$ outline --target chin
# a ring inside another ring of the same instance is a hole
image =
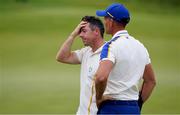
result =
[[[108,34],[109,33],[106,29],[106,34]]]
[[[84,46],[89,46],[89,44],[84,43]]]
[[[110,34],[110,32],[108,31],[106,31],[106,34]]]

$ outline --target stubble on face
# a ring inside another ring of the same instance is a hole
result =
[[[92,38],[93,35],[93,29],[92,31],[89,25],[89,22],[86,26],[81,29],[81,33],[82,31],[80,38],[81,36],[82,41],[85,47],[86,46],[90,46],[93,44],[91,43],[92,41],[93,36]]]

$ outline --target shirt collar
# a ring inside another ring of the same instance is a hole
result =
[[[112,39],[113,38],[117,36],[120,36],[125,35],[125,36],[129,35],[127,31],[128,30],[121,30],[117,32],[113,35]]]
[[[100,53],[102,51],[103,45],[102,46],[98,48],[95,52],[92,51],[92,47],[91,49],[92,55]]]

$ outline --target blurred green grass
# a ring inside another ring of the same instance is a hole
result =
[[[4,1],[0,0],[0,113],[3,114],[7,113],[12,114],[28,113],[32,114],[59,113],[75,113],[77,109],[79,101],[79,77],[80,65],[69,65],[58,63],[56,62],[55,57],[59,47],[84,15],[95,15],[96,9],[103,8],[110,4],[112,1],[105,0],[102,4],[100,0],[96,1],[94,0],[88,3],[84,2],[81,0],[68,1],[62,0],[61,1],[55,0],[50,1],[46,0],[32,0],[27,3],[16,3],[11,0]],[[180,113],[180,84],[178,83],[180,80],[180,47],[179,43],[180,17],[176,8],[163,9],[159,8],[151,9],[149,5],[144,5],[143,7],[135,9],[137,4],[130,2],[125,2],[131,11],[132,19],[127,28],[130,34],[142,42],[149,50],[157,79],[157,84],[156,88],[148,102],[146,102],[143,109],[143,113],[148,114],[162,114],[166,113],[171,114],[176,113]],[[73,49],[77,49],[83,47],[80,39],[77,39],[76,43],[73,45]],[[106,35],[106,41],[111,37]]]

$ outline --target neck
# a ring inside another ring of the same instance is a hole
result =
[[[117,28],[112,31],[112,36],[119,31],[124,30],[124,28]]]
[[[112,31],[112,35],[113,35],[119,31],[124,30],[125,30],[125,27],[119,23],[117,24],[118,23],[114,24],[112,28],[113,28]]]
[[[91,47],[93,52],[94,52],[104,44],[104,42],[103,38],[98,38],[95,42],[94,40],[94,45],[93,43]]]

